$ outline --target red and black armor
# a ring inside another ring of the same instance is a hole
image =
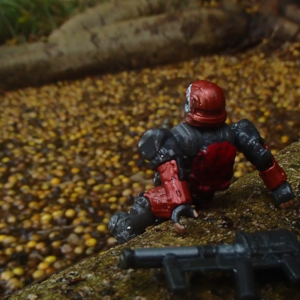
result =
[[[158,172],[155,178],[156,187],[138,196],[129,214],[120,211],[112,217],[108,227],[121,244],[140,233],[148,226],[153,224],[155,219],[171,219],[175,223],[179,223],[179,218],[183,215],[191,217],[195,215],[192,208],[191,203],[197,206],[202,204],[203,200],[212,199],[214,192],[228,188],[233,174],[233,166],[237,150],[243,153],[246,157],[259,171],[260,175],[267,187],[273,194],[275,204],[279,206],[295,198],[295,196],[283,170],[277,163],[268,148],[264,145],[264,141],[255,127],[251,122],[245,119],[231,126],[226,124],[225,97],[221,88],[212,83],[203,80],[195,82],[188,87],[186,95],[187,99],[185,122],[179,124],[170,130],[166,129],[152,129],[144,134],[139,143],[139,147],[142,154],[150,163],[150,167]]]
[[[184,204],[192,204],[192,197],[190,193],[188,185],[186,181],[180,181],[178,177],[178,169],[177,164],[175,160],[172,160],[163,164],[158,167],[158,171],[160,175],[161,185],[157,186],[157,187],[146,192],[144,195],[149,200],[151,205],[151,209],[154,215],[159,218],[171,218],[172,211],[178,206]]]

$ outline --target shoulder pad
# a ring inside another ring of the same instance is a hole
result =
[[[150,160],[155,157],[158,152],[169,138],[170,139],[174,138],[172,134],[169,130],[164,128],[159,128],[161,129],[151,129],[144,134],[141,139],[138,145],[139,148],[142,154],[145,159]]]
[[[254,125],[250,121],[243,119],[237,123],[232,125],[232,129],[235,133],[236,137],[236,141],[235,141],[237,149],[242,152],[245,156],[259,171],[263,171],[272,165],[272,155],[270,151],[264,147],[264,139],[260,135],[258,131]]]
[[[160,129],[156,129],[150,130],[144,134],[140,141],[139,146],[141,152],[145,159],[150,160],[150,169],[156,169],[160,165],[166,162],[171,160],[176,159],[179,169],[181,168],[180,157],[182,156],[180,148],[176,140],[170,130],[162,128]]]
[[[258,142],[259,144],[264,145],[264,140],[260,135],[257,129],[249,120],[245,119],[244,119],[240,121],[239,122],[232,125],[231,128],[234,132],[236,137],[236,145],[238,149],[241,147],[243,148],[245,145],[254,141]]]

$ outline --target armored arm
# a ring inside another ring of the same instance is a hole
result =
[[[237,123],[232,125],[232,129],[235,133],[236,139],[236,146],[239,151],[243,153],[248,160],[260,171],[259,175],[263,180],[266,186],[272,193],[276,206],[279,206],[284,209],[294,203],[295,195],[290,185],[287,181],[287,177],[283,169],[278,164],[266,145],[264,143],[264,139],[260,135],[255,126],[248,120],[244,119]]]
[[[150,162],[150,169],[157,170],[159,166],[163,164],[175,159],[178,169],[179,180],[183,180],[183,174],[184,172],[181,160],[182,156],[179,145],[174,136],[170,130],[163,128],[158,129],[151,129],[144,134],[141,139],[138,146],[141,153],[144,158]]]
[[[191,207],[192,199],[187,183],[184,179],[184,169],[182,165],[182,154],[179,145],[171,131],[161,128],[163,129],[158,129],[150,130],[144,134],[139,143],[139,147],[142,154],[150,163],[150,167],[158,171],[160,176],[160,185],[155,188],[148,191],[143,195],[150,201],[152,211],[157,218],[171,218],[179,232],[184,229],[178,219],[183,215],[193,217],[197,215]]]

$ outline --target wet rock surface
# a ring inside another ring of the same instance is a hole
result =
[[[233,279],[230,274],[216,273],[211,272],[201,276],[194,276],[191,281],[191,287],[189,293],[184,296],[175,296],[169,293],[167,283],[162,273],[156,270],[121,270],[117,267],[120,251],[125,247],[151,247],[184,246],[204,244],[231,243],[237,230],[245,230],[249,232],[260,230],[270,230],[280,228],[284,228],[294,231],[300,238],[299,215],[299,203],[292,209],[284,210],[276,209],[272,203],[272,198],[262,184],[257,171],[236,181],[227,191],[219,193],[210,207],[202,210],[198,219],[185,219],[183,222],[186,227],[186,233],[181,236],[175,233],[170,222],[164,223],[147,231],[147,232],[124,245],[115,247],[103,253],[71,267],[43,282],[25,289],[10,297],[11,300],[24,299],[143,299],[186,299],[187,295],[191,299],[236,299],[236,293]],[[300,296],[300,291],[283,276],[274,276],[270,273],[261,278],[257,276],[257,287],[262,299],[271,300],[285,299],[289,297],[296,299]],[[298,197],[299,197],[299,172],[300,142],[296,142],[286,148],[278,154],[277,159],[287,172],[288,177]],[[231,227],[221,226],[225,222]]]

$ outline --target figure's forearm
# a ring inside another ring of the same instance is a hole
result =
[[[266,145],[264,145],[264,141],[253,124],[247,120],[242,120],[232,126],[232,128],[236,135],[236,144],[240,152],[243,152],[246,157],[258,170],[260,175],[266,186],[272,193],[275,205],[284,208],[292,206],[296,200],[295,199],[295,195],[290,185],[287,181],[287,177],[284,170],[279,166],[272,154]]]
[[[281,168],[273,156],[272,158],[272,166],[263,171],[259,172],[259,174],[269,191],[270,190],[271,191],[275,189],[285,182],[286,182],[287,178],[285,171]]]
[[[160,218],[170,218],[173,210],[176,206],[183,204],[192,204],[192,198],[186,181],[182,181],[178,179],[178,169],[177,164],[175,160],[170,160],[172,161],[166,162],[158,167],[158,172],[160,173],[160,177],[162,185],[148,191],[143,195],[148,198],[151,204],[151,208],[154,215]]]

